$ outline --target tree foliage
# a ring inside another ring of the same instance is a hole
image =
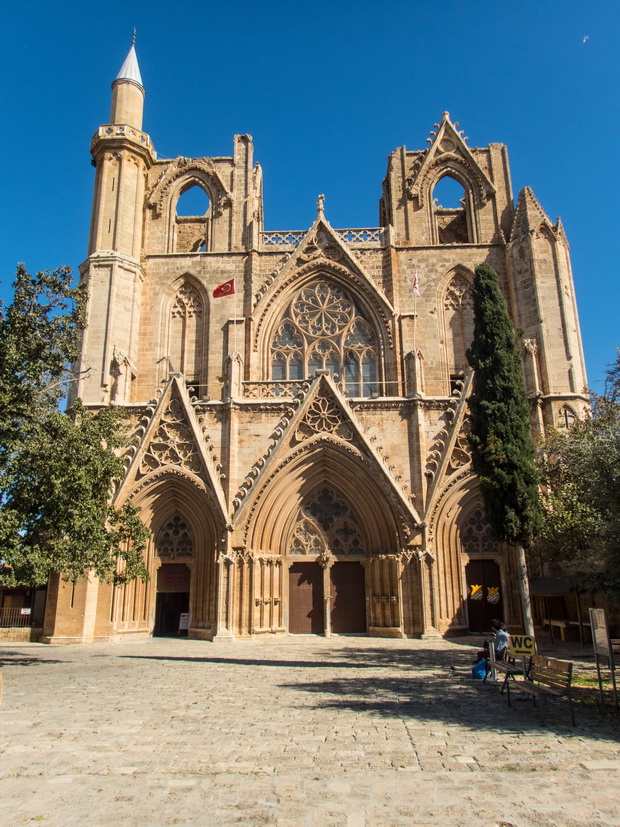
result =
[[[616,362],[609,368],[604,394],[592,396],[591,416],[576,420],[569,429],[549,430],[540,453],[540,465],[543,484],[543,522],[534,550],[540,563],[549,562],[578,575],[583,586],[608,592],[616,599],[620,599],[620,350]]]
[[[122,461],[117,451],[127,443],[123,409],[106,407],[94,413],[86,412],[78,400],[69,417],[58,410],[58,404],[66,394],[70,373],[70,363],[77,358],[87,296],[83,287],[72,288],[70,268],[42,272],[32,277],[21,264],[18,268],[13,302],[7,307],[0,306],[0,560],[10,568],[11,575],[2,577],[5,584],[37,584],[45,582],[52,571],[60,571],[73,582],[92,569],[100,578],[123,582],[136,576],[147,577],[142,560],[148,532],[130,505],[118,510],[109,503],[114,483],[122,477]]]
[[[473,393],[469,401],[471,413],[470,439],[473,466],[478,476],[488,518],[499,539],[529,547],[540,521],[539,479],[535,461],[535,449],[530,430],[529,407],[525,391],[520,357],[515,342],[515,331],[495,272],[489,264],[482,264],[477,267],[473,287],[474,313],[474,338],[466,357],[475,372]]]

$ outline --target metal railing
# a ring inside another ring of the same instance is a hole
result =
[[[28,627],[32,626],[33,619],[32,610],[26,607],[8,607],[0,609],[0,628],[15,627]]]
[[[355,245],[363,245],[382,246],[384,238],[384,228],[361,228],[339,229],[334,231],[348,244]],[[307,231],[264,231],[260,233],[262,247],[296,247],[306,235]]]

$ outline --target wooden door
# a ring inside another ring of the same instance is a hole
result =
[[[289,633],[296,634],[324,634],[323,570],[318,563],[293,563],[289,570]]]
[[[366,619],[365,579],[363,566],[357,562],[337,562],[331,568],[331,583],[332,599],[331,618],[332,632],[344,634],[367,633]]]
[[[470,632],[490,632],[491,628],[490,623],[492,619],[503,620],[504,614],[501,590],[499,566],[493,560],[471,560],[466,566],[466,578],[468,594],[467,600]]]

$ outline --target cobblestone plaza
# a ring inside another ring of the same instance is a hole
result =
[[[158,639],[71,647],[4,645],[2,652],[4,687],[0,741],[0,808],[4,825],[40,821],[50,825],[169,824],[229,825],[406,825],[562,825],[566,827],[620,824],[620,724],[617,713],[576,705],[577,727],[570,728],[567,702],[548,703],[546,728],[530,702],[508,705],[496,687],[473,681],[468,674],[478,642],[474,637],[435,641],[375,640],[369,638],[296,636],[278,640],[237,642],[233,647],[190,640]]]

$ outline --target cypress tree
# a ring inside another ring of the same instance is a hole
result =
[[[525,632],[533,634],[525,551],[530,545],[540,522],[539,479],[535,461],[535,449],[531,433],[528,401],[526,396],[520,356],[516,345],[514,329],[496,272],[490,265],[483,263],[477,267],[473,287],[474,321],[474,338],[466,356],[475,372],[473,390],[469,403],[471,412],[471,430],[469,438],[473,454],[473,467],[478,477],[488,519],[498,539],[512,544],[516,547]]]

